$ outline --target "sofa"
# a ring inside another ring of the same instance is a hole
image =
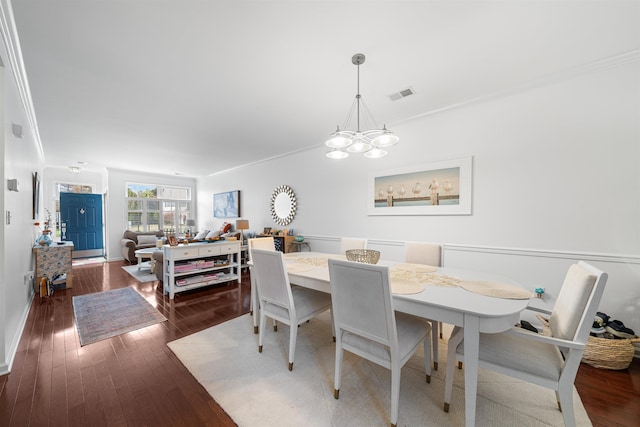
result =
[[[153,272],[156,276],[158,281],[163,282],[163,267],[164,255],[164,251],[154,251],[154,252],[152,256],[154,260],[154,270]]]
[[[122,254],[123,258],[131,264],[137,263],[137,259],[134,252],[139,249],[151,248],[156,246],[158,238],[164,238],[164,231],[148,232],[137,232],[130,230],[126,230],[123,234],[123,236],[120,242]]]

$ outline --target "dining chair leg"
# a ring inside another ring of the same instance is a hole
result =
[[[258,334],[259,326],[258,328],[258,323],[257,319],[259,319],[259,301],[257,293],[257,286],[255,280],[255,274],[250,274],[251,293],[250,298],[250,312],[254,326],[254,334]]]
[[[563,383],[559,384],[559,389],[556,396],[559,396],[559,408],[563,414],[564,424],[567,426],[575,425],[575,419],[573,405],[573,384],[567,385],[566,387]]]
[[[339,398],[339,392],[341,385],[341,378],[342,366],[344,351],[341,347],[341,342],[336,347],[335,367],[334,372],[335,370],[334,379],[334,398],[337,399]]]
[[[264,326],[266,321],[266,317],[265,315],[261,313],[260,317],[259,334],[259,352],[262,353],[263,345]]]
[[[431,364],[430,355],[431,351],[429,343],[429,337],[425,337],[423,341],[423,349],[425,356],[425,368],[426,382],[429,383],[431,382]]]
[[[289,346],[289,362],[288,367],[289,371],[292,371],[295,356],[296,344],[298,328],[291,325],[290,329]]]
[[[438,341],[439,341],[438,337],[438,333],[440,322],[431,321],[432,329],[431,336],[432,342],[431,346],[432,350],[433,368],[434,370],[438,370]]]
[[[391,371],[391,425],[397,425],[398,417],[399,396],[400,386],[400,380],[401,368],[398,362],[394,361],[395,363],[392,362]]]
[[[443,410],[448,413],[451,399],[454,375],[454,369],[456,358],[456,348],[462,340],[464,336],[463,329],[456,326],[453,331],[448,343],[447,354],[447,363],[445,377],[445,382],[444,405]]]

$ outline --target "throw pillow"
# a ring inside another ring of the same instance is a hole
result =
[[[220,233],[225,233],[229,232],[231,228],[231,224],[226,222],[224,222],[220,230],[222,232]]]
[[[133,240],[135,243],[137,240],[137,233],[134,232],[130,230],[126,230],[123,234],[123,238],[126,239]]]
[[[139,235],[137,239],[139,245],[155,245],[156,243],[157,237],[154,235]]]
[[[205,230],[198,232],[194,238],[196,240],[200,240],[205,239],[209,232],[209,230]]]

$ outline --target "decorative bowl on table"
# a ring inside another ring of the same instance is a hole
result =
[[[352,249],[345,252],[347,260],[357,262],[372,264],[376,264],[379,260],[380,256],[380,252],[375,250],[363,249]]]
[[[299,236],[295,236],[295,241],[298,242],[303,242],[304,240],[304,236],[303,236],[297,235]]]

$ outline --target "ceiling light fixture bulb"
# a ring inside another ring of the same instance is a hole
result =
[[[372,149],[373,148],[371,144],[363,140],[357,140],[347,148],[348,153],[349,152],[358,153],[364,153]]]
[[[383,128],[383,133],[380,135],[375,137],[371,142],[373,146],[383,148],[390,147],[398,143],[399,139],[393,132],[386,130],[386,124]]]
[[[343,159],[348,157],[349,155],[348,153],[342,150],[338,149],[333,149],[335,150],[331,150],[326,153],[326,156],[331,159]]]
[[[374,147],[374,148],[368,151],[364,154],[365,157],[374,159],[377,158],[381,158],[387,155],[387,151]]]
[[[344,136],[340,135],[340,130],[338,126],[336,130],[337,131],[332,134],[330,139],[325,142],[326,146],[333,148],[346,148],[352,144],[352,140]]]

